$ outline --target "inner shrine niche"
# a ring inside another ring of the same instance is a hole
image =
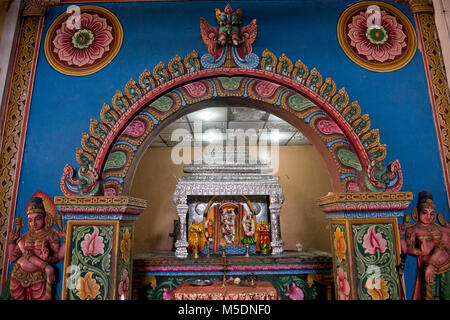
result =
[[[219,254],[221,248],[226,248],[228,254],[232,254],[243,255],[247,253],[246,248],[247,245],[249,254],[261,253],[266,254],[270,253],[270,221],[267,204],[268,200],[267,196],[213,196],[212,198],[208,196],[188,196],[188,219],[187,223],[188,233],[188,252],[199,252],[204,255],[213,254]],[[193,234],[197,228],[201,231],[201,237],[196,241],[189,240]],[[197,244],[197,248],[193,247]]]
[[[179,178],[174,194],[173,200],[176,205],[180,223],[180,231],[175,245],[177,258],[185,258],[188,252],[211,254],[219,254],[219,249],[226,250],[228,254],[253,254],[257,253],[278,255],[283,252],[283,242],[281,238],[280,223],[280,212],[284,198],[278,179],[268,174],[273,171],[270,165],[259,161],[252,164],[248,160],[240,162],[233,159],[240,159],[239,152],[227,153],[227,160],[231,154],[232,163],[221,160],[210,163],[197,163],[186,165],[183,170],[189,175]]]

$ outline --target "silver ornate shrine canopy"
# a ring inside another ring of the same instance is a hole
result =
[[[187,250],[188,246],[187,235],[188,196],[252,196],[256,195],[261,196],[269,196],[269,209],[271,229],[271,237],[272,255],[278,255],[282,253],[284,244],[281,237],[280,224],[280,214],[281,208],[284,198],[278,179],[269,174],[273,171],[269,164],[260,162],[250,163],[248,158],[241,161],[232,161],[228,162],[222,161],[216,161],[212,163],[208,163],[196,161],[192,164],[186,165],[182,170],[189,175],[176,179],[178,180],[173,197],[180,223],[180,234],[175,244],[176,250],[175,255],[179,258],[186,258],[188,254]]]

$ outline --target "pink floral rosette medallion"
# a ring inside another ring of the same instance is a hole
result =
[[[60,28],[56,30],[56,35],[52,42],[54,46],[53,52],[60,60],[65,62],[69,65],[74,65],[80,67],[91,65],[96,61],[104,56],[110,49],[110,45],[114,38],[111,32],[113,28],[107,24],[107,20],[101,17],[96,14],[82,13],[80,17],[81,29],[70,29],[67,22],[63,22]]]
[[[45,41],[45,51],[47,59],[51,66],[61,73],[71,75],[87,75],[98,71],[108,64],[115,56],[119,50],[122,42],[123,34],[121,26],[116,17],[110,12],[104,8],[92,6],[83,6],[79,15],[78,22],[74,24],[70,16],[66,13],[58,17],[50,27],[47,33]]]
[[[356,50],[358,54],[364,57],[368,60],[372,60],[382,62],[395,59],[402,54],[403,48],[407,47],[406,36],[403,30],[403,26],[399,23],[395,17],[388,14],[384,11],[380,11],[381,21],[381,25],[370,25],[369,20],[370,14],[366,12],[360,12],[360,14],[352,17],[352,21],[348,26],[349,30],[347,34],[350,39],[350,45]]]
[[[360,66],[373,71],[384,72],[395,71],[405,66],[411,60],[415,53],[417,45],[417,41],[414,28],[406,16],[398,9],[390,5],[380,2],[372,2],[364,1],[351,6],[344,11],[339,19],[337,28],[338,40],[342,48],[348,57]]]

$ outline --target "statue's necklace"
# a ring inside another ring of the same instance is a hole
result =
[[[50,231],[51,230],[47,230],[41,233],[37,234],[33,231],[30,231],[28,235],[27,235],[30,240],[33,240],[40,239],[48,235]]]
[[[431,224],[428,226],[423,226],[423,225],[419,223],[418,225],[419,229],[429,232],[433,231],[435,229],[433,224]]]

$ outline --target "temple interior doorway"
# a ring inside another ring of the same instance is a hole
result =
[[[194,138],[195,125],[201,122],[202,128],[202,144],[204,148],[211,144],[220,132],[225,133],[227,129],[254,130],[259,133],[269,134],[269,147],[274,138],[279,147],[279,158],[278,169],[274,174],[279,180],[285,199],[281,212],[281,230],[285,250],[296,250],[296,244],[301,243],[304,248],[313,248],[327,252],[331,252],[327,219],[315,201],[332,190],[329,173],[321,155],[305,136],[293,126],[276,116],[262,110],[245,106],[233,105],[227,107],[216,103],[207,108],[183,115],[162,129],[152,141],[140,160],[136,169],[131,189],[131,196],[148,200],[148,205],[135,226],[134,254],[144,253],[149,250],[171,250],[173,246],[173,238],[168,235],[174,231],[174,221],[178,218],[175,205],[172,200],[178,177],[186,175],[182,168],[188,163],[174,164],[172,150],[181,141],[173,140],[173,131],[178,130],[192,133]],[[191,162],[194,158],[195,152],[192,147],[190,154]],[[224,148],[227,141],[223,138]],[[271,134],[277,130],[277,134]]]

